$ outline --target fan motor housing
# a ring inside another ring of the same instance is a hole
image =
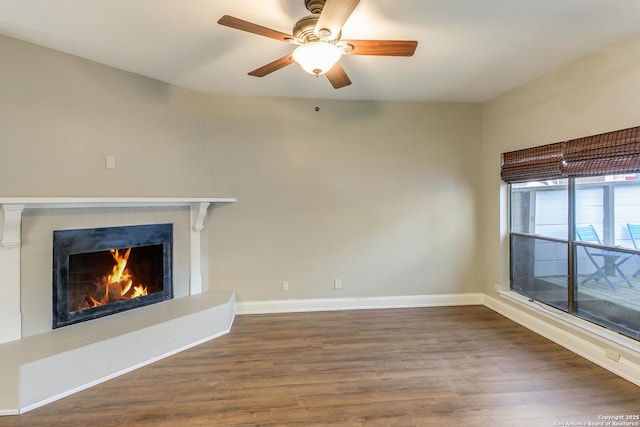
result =
[[[319,16],[318,14],[311,14],[313,15],[308,15],[301,18],[297,21],[293,28],[293,34],[297,39],[301,40],[306,43],[313,41],[319,41],[319,38],[314,32]]]
[[[305,0],[305,6],[312,14],[303,17],[298,20],[294,26],[292,32],[295,37],[304,43],[319,41],[331,42],[334,43],[340,39],[341,35],[341,30],[337,35],[332,35],[330,31],[326,29],[319,29],[316,33],[316,27],[322,11],[325,5],[326,0]]]

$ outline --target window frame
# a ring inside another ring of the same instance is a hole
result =
[[[514,226],[513,203],[514,187],[512,183],[507,186],[508,196],[509,279],[509,290],[536,302],[547,305],[578,319],[593,323],[610,331],[616,333],[620,332],[601,323],[594,322],[577,313],[577,291],[579,278],[577,269],[578,265],[576,261],[580,248],[591,248],[640,256],[640,249],[636,249],[606,244],[596,244],[582,241],[577,238],[576,231],[576,177],[569,177],[567,181],[567,234],[566,238],[554,237],[536,234],[535,230],[523,231],[513,231]],[[514,285],[514,260],[513,241],[514,237],[550,242],[566,244],[567,248],[566,260],[567,294],[567,308],[565,309],[541,300],[520,291],[519,287]],[[640,339],[624,334],[623,335],[635,341],[640,341]]]

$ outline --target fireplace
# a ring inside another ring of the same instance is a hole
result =
[[[130,226],[67,230],[57,230],[53,232],[53,329],[152,304],[173,298],[172,269],[172,224],[154,224]]]

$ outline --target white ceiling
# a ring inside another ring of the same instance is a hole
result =
[[[344,39],[415,39],[419,42],[415,55],[411,58],[354,56],[342,57],[342,64],[354,84],[338,90],[333,89],[325,78],[316,79],[293,64],[262,78],[247,76],[248,72],[285,55],[296,46],[218,25],[216,20],[227,14],[290,34],[294,21],[308,13],[301,0],[0,0],[0,34],[20,39],[201,92],[220,94],[344,99],[483,102],[586,54],[640,31],[640,0],[362,0],[342,30]]]

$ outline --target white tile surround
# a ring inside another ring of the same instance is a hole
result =
[[[210,206],[235,202],[232,198],[203,199],[63,198],[0,198],[0,289],[6,298],[0,300],[0,416],[24,412],[228,332],[234,317],[235,294],[231,291],[206,291],[207,263],[207,248],[200,238]],[[51,329],[52,230],[147,224],[153,223],[174,223],[173,283],[175,296],[173,300],[54,330]]]

